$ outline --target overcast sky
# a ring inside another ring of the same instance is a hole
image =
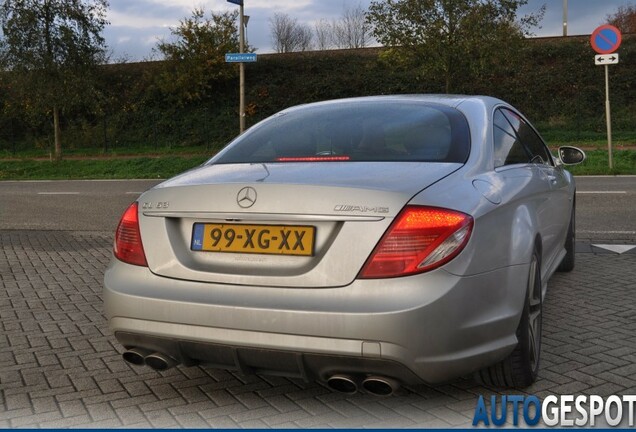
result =
[[[191,11],[196,7],[202,7],[209,11],[231,10],[239,7],[224,0],[110,0],[110,8],[108,18],[111,24],[105,29],[105,36],[109,47],[112,52],[112,61],[123,59],[130,61],[139,61],[151,58],[153,49],[159,39],[170,39],[170,28],[178,25],[179,20],[191,15]],[[245,14],[251,16],[248,27],[248,34],[249,43],[257,48],[257,53],[265,53],[272,52],[269,30],[269,18],[277,12],[286,13],[302,22],[311,25],[322,18],[330,20],[339,17],[346,4],[356,5],[358,0],[244,0],[245,4]],[[568,35],[590,34],[599,25],[603,24],[607,15],[616,11],[619,6],[636,3],[630,0],[568,0]],[[545,3],[546,12],[540,28],[533,30],[537,36],[557,36],[562,34],[563,0],[529,0],[528,4],[520,10],[521,14],[536,12]],[[359,0],[366,9],[371,0]]]

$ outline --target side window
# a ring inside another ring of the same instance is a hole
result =
[[[533,130],[531,126],[515,113],[509,110],[502,110],[505,114],[506,118],[510,121],[524,147],[530,152],[530,160],[533,162],[549,165],[553,164],[552,159],[546,146],[538,134]]]
[[[525,163],[529,162],[530,158],[526,150],[520,141],[514,129],[504,115],[501,110],[496,110],[494,117],[494,164],[495,168],[506,165]]]

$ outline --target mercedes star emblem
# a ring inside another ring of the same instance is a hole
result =
[[[245,187],[239,191],[237,197],[237,201],[238,205],[242,208],[249,208],[253,206],[257,198],[257,194],[255,189],[251,187]]]

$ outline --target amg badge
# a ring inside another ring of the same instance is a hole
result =
[[[389,207],[376,207],[353,205],[336,205],[333,211],[340,212],[348,212],[371,213],[375,213],[384,214],[389,213]]]

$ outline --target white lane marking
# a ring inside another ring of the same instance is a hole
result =
[[[74,182],[151,182],[155,181],[159,183],[166,179],[160,178],[152,178],[150,179],[81,179],[59,180],[4,180],[0,181],[0,183],[51,183]]]
[[[635,235],[636,231],[577,231],[577,234],[616,234],[631,235]]]
[[[38,192],[38,195],[78,195],[81,193],[79,192]],[[129,192],[125,192],[126,195],[140,195],[144,192],[130,191]]]
[[[635,248],[636,248],[636,245],[617,245],[597,244],[592,244],[592,246],[610,251],[618,254],[622,254],[627,252]]]
[[[635,178],[636,176],[636,175],[577,175],[576,178]]]
[[[5,181],[2,181],[2,183],[50,183],[54,181],[52,180],[9,180]]]
[[[628,192],[624,191],[578,191],[575,193],[580,194],[625,194]]]
[[[150,182],[154,181],[159,182],[164,180],[166,179],[158,178],[150,178],[148,179],[87,179],[65,180],[59,180],[62,181],[66,181],[87,182]]]

